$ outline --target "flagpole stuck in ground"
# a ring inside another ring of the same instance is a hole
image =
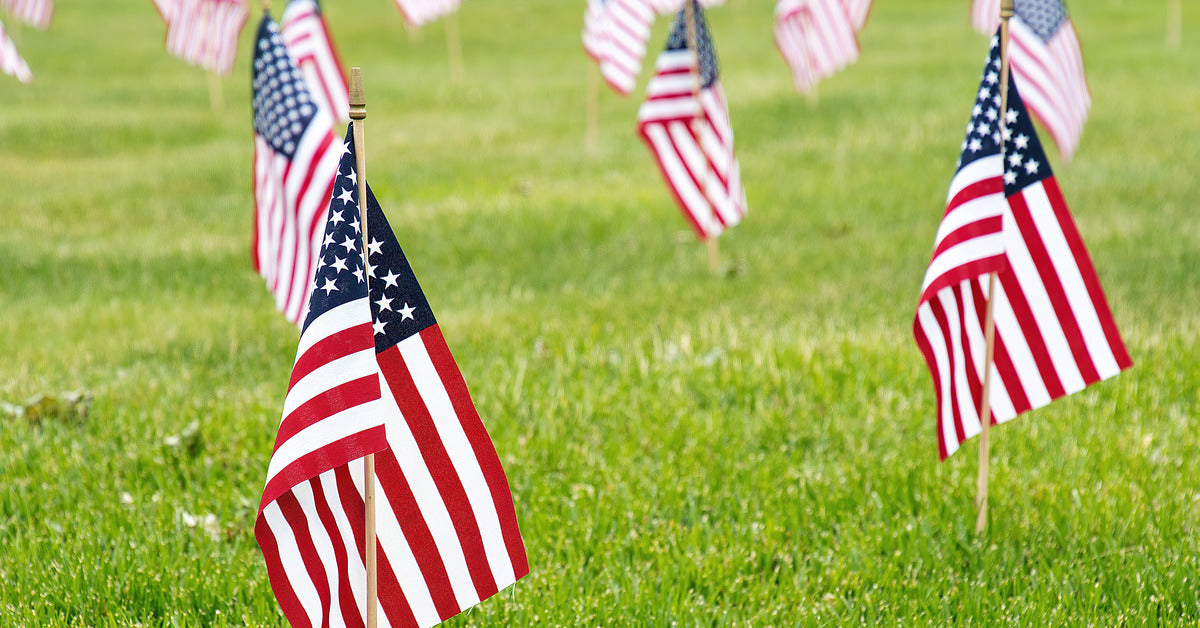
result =
[[[699,145],[703,146],[703,133],[704,109],[701,97],[703,82],[699,61],[700,52],[698,47],[697,20],[696,7],[693,0],[685,0],[685,15],[688,47],[694,56],[693,67],[693,73],[696,79],[694,89],[694,96],[697,108],[692,124],[693,132]],[[706,240],[710,270],[714,273],[720,272],[720,255],[719,244],[716,236],[709,236]],[[701,187],[701,194],[711,208],[711,200],[709,196],[711,164],[707,151],[701,150],[705,160],[703,180],[699,182]]]
[[[986,530],[989,470],[991,410],[990,403],[990,393],[994,355],[994,344],[995,326],[994,313],[995,293],[997,285],[997,273],[993,272],[989,274],[989,285],[985,324],[985,339],[986,343],[984,369],[979,417],[981,425],[976,507],[978,511],[976,532],[980,534]],[[1004,155],[1004,145],[1007,140],[1007,125],[1004,120],[1008,105],[1008,89],[1010,69],[1008,48],[1010,20],[1014,13],[1014,0],[1001,0],[1000,13],[1000,40],[999,45],[1001,62],[1000,83],[999,87],[1001,120],[1000,154]]]
[[[350,118],[352,122],[357,174],[357,181],[361,229],[363,241],[364,276],[369,285],[371,274],[368,247],[367,187],[366,183],[365,132],[366,102],[361,68],[354,66],[351,70],[351,82],[349,88]],[[365,565],[367,574],[366,595],[366,628],[377,628],[377,564],[375,476],[374,453],[364,457]]]

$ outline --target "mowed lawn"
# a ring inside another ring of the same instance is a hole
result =
[[[967,0],[879,0],[861,37],[861,61],[821,85],[815,104],[796,93],[771,39],[772,1],[734,0],[709,12],[751,211],[746,220],[719,240],[725,272],[714,276],[635,132],[636,109],[668,23],[660,18],[636,95],[600,94],[596,151],[585,151],[587,89],[593,68],[580,47],[583,0],[467,1],[460,12],[465,74],[451,83],[443,23],[410,34],[392,3],[381,0],[327,0],[326,12],[345,64],[362,66],[367,85],[368,176],[428,295],[508,473],[533,573],[449,624],[453,626],[1193,625],[1200,621],[1200,440],[1196,429],[1200,384],[1200,15],[1187,11],[1180,50],[1166,46],[1166,2],[1103,0],[1072,3],[1095,103],[1073,162],[1051,158],[1136,365],[1129,371],[993,431],[990,527],[974,534],[977,440],[939,464],[931,381],[911,334],[913,312],[988,43],[969,27]],[[37,78],[30,87],[0,75],[0,401],[83,392],[87,412],[48,410],[38,421],[0,413],[0,626],[283,626],[252,529],[299,333],[278,314],[250,262],[252,137],[248,65],[258,8],[244,32],[235,74],[219,83],[224,106],[213,110],[206,74],[165,54],[162,22],[148,0],[61,3],[46,34],[3,19]]]

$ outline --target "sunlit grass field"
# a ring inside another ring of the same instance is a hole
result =
[[[1194,625],[1200,621],[1200,439],[1195,426],[1200,396],[1200,15],[1186,7],[1181,48],[1166,46],[1166,3],[1143,0],[1073,2],[1095,105],[1071,164],[1052,159],[1136,366],[1119,376],[993,431],[990,529],[974,534],[977,441],[938,463],[932,385],[910,331],[913,312],[988,43],[969,26],[967,0],[878,0],[862,37],[861,61],[821,85],[816,104],[797,94],[771,39],[772,1],[734,0],[709,12],[750,206],[749,217],[719,240],[726,271],[714,276],[634,130],[649,63],[632,98],[600,92],[597,149],[584,149],[590,64],[580,47],[583,0],[467,1],[460,12],[465,74],[451,83],[443,23],[409,34],[392,3],[381,0],[326,0],[325,9],[344,62],[365,71],[369,178],[437,314],[509,476],[533,573],[448,624],[454,626]],[[162,23],[147,0],[62,1],[49,33],[3,19],[36,76],[30,87],[0,75],[0,400],[21,406],[36,395],[83,394],[82,410],[47,408],[39,420],[0,413],[0,626],[283,626],[251,531],[299,333],[280,316],[250,262],[252,137],[248,65],[258,9],[245,30],[235,73],[220,83],[224,106],[213,110],[206,74],[165,54]],[[660,19],[649,47],[651,61],[665,38],[668,20]]]

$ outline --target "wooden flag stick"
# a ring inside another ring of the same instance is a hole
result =
[[[351,71],[351,82],[349,88],[349,100],[356,160],[357,184],[363,242],[364,276],[369,287],[371,272],[369,258],[365,140],[366,103],[361,68],[353,67]],[[365,566],[367,574],[366,628],[377,628],[377,562],[375,476],[374,454],[368,454],[364,460],[365,556]]]
[[[696,78],[694,86],[694,96],[697,109],[692,122],[692,129],[697,141],[701,146],[701,152],[704,156],[704,174],[700,182],[702,195],[712,210],[712,205],[709,199],[710,177],[712,165],[707,152],[703,148],[703,129],[704,113],[701,92],[703,88],[703,79],[699,61],[698,30],[696,6],[693,0],[685,0],[685,12],[687,43],[694,56],[693,73]],[[716,274],[720,268],[720,256],[719,245],[715,236],[711,236],[706,239],[710,270]]]
[[[994,358],[994,337],[995,333],[994,313],[995,293],[997,282],[997,273],[993,272],[989,276],[989,286],[985,325],[985,368],[980,406],[980,417],[981,425],[976,507],[978,512],[976,526],[977,535],[983,533],[986,528],[989,473],[989,457],[991,412],[990,403],[991,371]]]
[[[1167,34],[1166,39],[1167,47],[1172,50],[1178,50],[1181,45],[1182,23],[1182,4],[1181,0],[1167,0],[1168,4],[1167,9]]]
[[[982,534],[986,528],[987,516],[989,471],[991,409],[990,404],[991,372],[994,359],[994,309],[997,275],[994,271],[989,277],[988,298],[985,321],[985,339],[986,343],[982,395],[979,414],[981,425],[976,505],[978,513],[977,518],[976,532]],[[1001,131],[1000,148],[1002,157],[1007,138],[1006,115],[1008,107],[1008,89],[1010,68],[1008,47],[1010,36],[1010,20],[1014,12],[1013,8],[1014,0],[1001,0],[1000,16],[1001,20],[999,45],[1000,49],[1001,67],[999,92],[1000,96],[1000,125]]]
[[[457,10],[447,15],[444,20],[446,33],[451,83],[462,83],[464,76],[463,51],[459,26],[457,16]]]

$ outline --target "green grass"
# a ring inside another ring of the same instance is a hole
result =
[[[1095,102],[1079,152],[1069,167],[1053,162],[1136,364],[1130,372],[1011,422],[993,433],[990,529],[982,538],[973,533],[977,442],[938,463],[931,382],[911,336],[912,314],[987,43],[970,29],[965,0],[879,1],[863,34],[861,61],[821,86],[818,107],[796,94],[770,38],[772,2],[737,0],[710,12],[752,213],[721,239],[722,253],[740,272],[718,279],[672,203],[634,129],[638,100],[601,93],[599,150],[583,151],[588,63],[579,45],[582,1],[465,2],[460,14],[467,79],[449,84],[443,26],[409,37],[395,8],[380,0],[345,0],[325,7],[345,63],[365,68],[370,181],[430,298],[508,472],[533,572],[516,586],[448,623],[455,626],[1193,625],[1200,621],[1200,439],[1193,430],[1200,387],[1200,217],[1200,117],[1200,25],[1185,14],[1182,51],[1166,49],[1163,3],[1111,0],[1073,3]],[[225,109],[210,109],[206,76],[162,51],[163,26],[147,1],[63,2],[47,34],[5,21],[37,77],[30,87],[0,76],[0,399],[18,403],[35,394],[84,390],[95,399],[84,421],[56,415],[37,423],[0,416],[0,626],[277,626],[282,624],[251,530],[297,340],[249,263],[252,151],[246,30],[236,71],[224,84]],[[186,526],[186,516],[215,516],[212,528]],[[667,29],[660,19],[650,46],[652,59]]]

